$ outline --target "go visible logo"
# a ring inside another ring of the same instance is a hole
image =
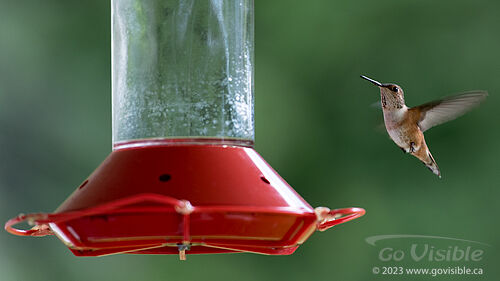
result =
[[[481,261],[484,257],[484,248],[491,245],[476,241],[445,237],[434,236],[398,234],[399,235],[381,235],[368,237],[364,240],[370,245],[381,248],[378,252],[378,259],[384,262],[410,260],[417,262],[421,261],[452,262],[458,262],[469,261],[476,262]],[[383,240],[386,240],[384,244],[390,244],[386,242],[392,241],[392,244],[405,245],[396,247],[389,245],[382,247],[376,243]],[[404,240],[410,239],[407,244]],[[396,239],[400,241],[395,242]]]

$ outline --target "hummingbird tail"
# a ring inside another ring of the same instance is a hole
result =
[[[441,178],[441,174],[439,168],[432,155],[429,150],[428,152],[428,161],[425,161],[424,163],[428,169],[440,178]]]

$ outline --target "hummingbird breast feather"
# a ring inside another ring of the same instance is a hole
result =
[[[411,122],[408,112],[407,108],[402,108],[404,109],[388,111],[384,112],[384,120],[386,127],[388,133],[390,137],[399,147],[403,148],[406,152],[417,151],[421,148],[421,140],[423,139],[423,135],[415,122]]]
[[[388,133],[390,137],[399,147],[403,148],[406,152],[410,152],[411,150],[418,151],[420,148],[420,142],[418,142],[416,137],[414,137],[411,131],[407,128],[401,127],[400,127],[392,129],[388,129]]]

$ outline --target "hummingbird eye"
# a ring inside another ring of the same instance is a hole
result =
[[[391,90],[394,92],[398,92],[398,89],[395,85]]]

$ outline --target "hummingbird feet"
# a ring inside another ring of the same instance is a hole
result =
[[[398,147],[405,153],[414,153],[416,151],[415,146],[415,142],[410,142],[410,146],[408,150],[402,147]]]
[[[414,153],[415,152],[415,148],[414,145],[415,147],[415,142],[410,142],[410,153]]]

